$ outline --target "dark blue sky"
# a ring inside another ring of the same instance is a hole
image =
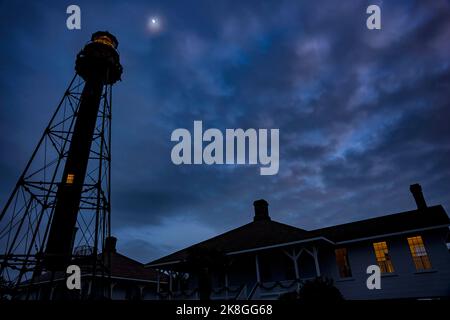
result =
[[[117,36],[124,70],[123,81],[114,88],[113,151],[113,232],[119,239],[119,251],[145,262],[251,221],[253,200],[263,198],[269,200],[272,219],[308,229],[320,227],[416,208],[408,189],[411,183],[421,182],[428,204],[442,204],[449,210],[450,165],[450,5],[448,1],[292,1],[279,1],[6,1],[0,1],[0,205],[4,204],[55,107],[73,75],[75,56],[95,30],[108,30]],[[227,128],[280,128],[280,171],[276,176],[260,176],[258,166],[174,166],[170,159],[170,133],[177,128],[192,128],[193,120],[202,120],[204,127]],[[366,9],[369,4],[379,4],[382,9],[382,31],[369,31],[366,27]],[[66,7],[78,3],[82,12],[82,30],[69,32],[66,27]],[[162,29],[156,34],[149,32],[146,21],[153,15],[162,20]]]

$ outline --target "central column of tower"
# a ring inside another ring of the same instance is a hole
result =
[[[72,255],[74,234],[76,229],[76,223],[90,155],[91,147],[95,131],[101,98],[104,86],[108,84],[112,84],[119,80],[122,70],[119,60],[119,56],[116,50],[118,44],[116,38],[107,32],[98,32],[93,34],[91,41],[77,56],[76,71],[86,81],[82,93],[65,165],[61,182],[58,186],[56,201],[44,258],[44,264],[47,269],[54,270],[63,270],[69,263]]]

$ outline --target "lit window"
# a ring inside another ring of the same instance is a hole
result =
[[[66,180],[66,184],[73,184],[75,175],[74,174],[70,174],[70,172],[67,176]]]
[[[336,260],[338,266],[340,277],[343,278],[351,277],[352,275],[350,266],[348,258],[347,249],[345,248],[340,248],[335,250]]]
[[[95,37],[94,42],[95,42],[104,44],[109,46],[114,47],[114,43],[113,42],[109,37],[105,36],[100,36],[96,38]]]
[[[375,251],[376,259],[382,273],[390,273],[394,272],[393,264],[392,263],[388,250],[386,242],[382,241],[384,242],[373,243],[373,246]]]
[[[427,253],[421,236],[413,236],[415,237],[411,237],[407,238],[410,250],[416,269],[417,270],[424,270],[431,269],[431,264]]]

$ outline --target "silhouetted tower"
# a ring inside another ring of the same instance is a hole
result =
[[[110,234],[110,172],[111,150],[111,109],[112,85],[121,79],[122,69],[117,49],[118,41],[111,33],[99,31],[93,34],[91,39],[76,57],[76,73],[51,119],[4,208],[0,216],[0,246],[5,254],[0,256],[2,289],[4,294],[22,298],[31,294],[33,282],[38,282],[41,276],[51,274],[52,279],[58,271],[64,272],[69,264],[77,264],[93,276],[109,275],[107,258],[99,254]]]

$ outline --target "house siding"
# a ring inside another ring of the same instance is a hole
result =
[[[447,249],[445,239],[448,233],[448,228],[444,228],[418,233],[405,234],[400,236],[381,238],[371,241],[360,242],[347,245],[349,259],[353,277],[349,279],[340,279],[335,261],[334,268],[329,268],[332,264],[329,260],[321,262],[328,266],[324,266],[325,274],[333,278],[336,285],[346,299],[388,299],[411,298],[422,298],[450,296],[450,255]],[[394,273],[381,276],[381,290],[369,290],[366,285],[367,278],[366,269],[369,265],[376,264],[375,256],[372,244],[378,241],[386,241],[394,268]],[[432,267],[431,271],[417,272],[413,261],[407,241],[407,237],[421,235],[423,239]]]
[[[446,245],[446,240],[449,230],[444,228],[420,232],[406,233],[398,236],[382,237],[371,240],[349,243],[342,246],[323,245],[318,247],[318,259],[321,276],[333,279],[335,285],[346,299],[351,300],[401,299],[414,298],[433,298],[450,296],[450,254]],[[256,299],[277,299],[279,295],[296,289],[294,266],[292,260],[283,260],[285,253],[295,248],[299,252],[301,246],[294,246],[289,248],[281,248],[237,255],[233,257],[234,261],[232,268],[228,270],[228,284],[230,288],[236,289],[244,285],[244,294],[246,298],[257,281],[256,277],[255,254],[259,255],[261,281],[263,285],[251,298]],[[369,276],[366,272],[367,266],[377,264],[373,247],[373,242],[386,241],[395,272],[391,274],[381,274],[381,289],[369,290],[365,284]],[[407,237],[421,235],[432,266],[431,270],[423,272],[417,272],[410,252]],[[347,248],[352,277],[344,279],[340,278],[334,250],[340,247]],[[304,280],[316,276],[309,270],[314,264],[314,258],[304,251],[298,258],[299,277]],[[224,285],[223,279],[218,280],[219,275],[213,275],[213,288],[218,289]],[[197,287],[195,276],[191,275],[188,286],[191,291]],[[277,286],[270,290],[263,289],[271,286],[277,281],[285,287]],[[229,292],[226,299],[235,296],[237,292]],[[226,298],[223,291],[215,298]]]

